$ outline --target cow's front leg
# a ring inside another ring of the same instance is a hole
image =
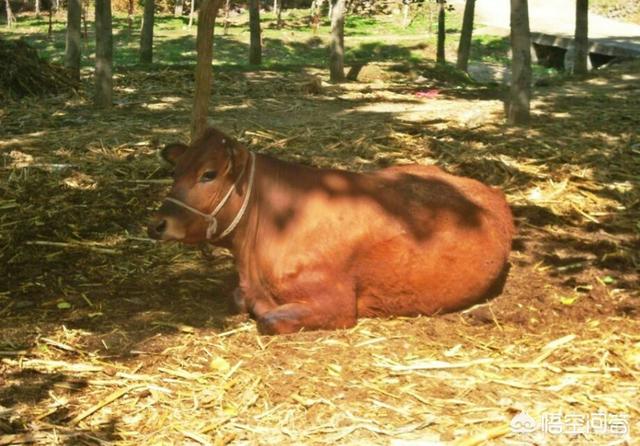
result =
[[[237,287],[232,294],[232,306],[234,311],[238,314],[244,314],[250,312],[243,292],[241,288]]]
[[[348,306],[353,308],[345,308],[345,305],[331,306],[330,302],[326,302],[329,305],[301,303],[291,303],[282,305],[272,310],[257,318],[257,324],[259,333],[267,335],[294,333],[301,331],[322,330],[348,328],[354,326],[356,322],[355,300],[353,304]]]

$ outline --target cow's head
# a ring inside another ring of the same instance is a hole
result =
[[[155,239],[166,240],[175,240],[191,244],[217,238],[222,230],[231,222],[241,206],[247,182],[243,181],[248,176],[246,171],[250,153],[236,141],[216,129],[208,129],[203,136],[189,146],[181,143],[168,144],[161,152],[162,157],[174,167],[174,181],[171,191],[150,223],[148,229],[149,236]]]

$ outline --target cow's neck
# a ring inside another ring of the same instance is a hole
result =
[[[248,262],[255,260],[259,245],[259,237],[269,233],[270,217],[276,205],[273,201],[273,192],[277,190],[290,190],[291,186],[286,177],[288,163],[264,155],[256,154],[255,177],[252,195],[242,220],[232,235],[225,240],[227,244],[220,244],[229,249],[235,258],[238,269],[242,272],[243,266],[248,267]]]
[[[243,214],[240,220],[229,237],[225,238],[215,243],[230,250],[236,259],[242,256],[242,252],[249,246],[253,244],[257,227],[258,217],[259,211],[257,203],[261,202],[261,197],[264,157],[258,154],[254,154],[254,177],[251,192],[249,192],[247,183],[242,196],[236,194],[230,207],[240,212],[242,210]],[[241,209],[244,203],[244,199],[247,193],[252,193],[246,204],[246,209]]]

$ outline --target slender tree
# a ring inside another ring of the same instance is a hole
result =
[[[330,80],[333,82],[342,82],[345,80],[344,65],[344,28],[346,9],[346,0],[335,0],[334,6],[332,11],[331,26],[331,38],[329,63],[330,71]]]
[[[190,10],[188,26],[190,28],[192,27],[195,15],[195,0],[190,0]],[[229,1],[230,0],[227,0],[227,5]]]
[[[508,123],[514,125],[528,125],[530,114],[531,84],[532,75],[531,62],[531,44],[528,9],[528,0],[511,0],[511,38],[512,60],[512,75],[507,116]]]
[[[260,65],[262,58],[261,36],[260,19],[260,0],[249,0],[249,15],[250,37],[249,59],[249,63],[253,65]]]
[[[313,30],[313,34],[316,35],[319,27],[320,19],[320,11],[321,5],[323,0],[312,0],[310,9],[311,19],[311,25]]]
[[[433,21],[434,15],[434,7],[433,2],[429,1],[428,4],[428,15],[427,13],[428,31],[429,35],[433,34],[433,25],[434,19]]]
[[[227,36],[229,24],[230,6],[230,0],[225,0],[224,12],[223,25],[223,34]]]
[[[15,18],[12,12],[10,2],[9,0],[5,0],[6,20],[7,20],[6,24],[7,28],[11,28],[12,27],[15,20]]]
[[[99,108],[109,108],[112,104],[112,68],[113,46],[111,0],[95,0],[95,24],[96,34],[95,69],[96,93],[94,100],[95,106]]]
[[[438,12],[438,25],[437,48],[437,60],[436,58],[438,64],[445,64],[445,47],[446,25],[445,18],[446,4],[446,0],[437,0],[439,5]]]
[[[81,12],[83,31],[83,39],[86,41],[88,38],[88,29],[86,17],[87,15],[88,1],[83,0],[79,0],[81,1]]]
[[[79,81],[80,77],[81,47],[81,21],[82,9],[81,0],[68,0],[67,15],[66,45],[65,52],[65,65],[69,68],[74,79]]]
[[[129,37],[131,37],[133,30],[133,22],[134,4],[134,0],[128,0],[127,9],[127,28]]]
[[[52,36],[52,25],[53,5],[53,0],[45,0],[45,5],[47,9],[48,15],[48,39],[51,40]]]
[[[466,0],[463,17],[463,21],[457,56],[457,68],[466,72],[468,69],[468,62],[470,54],[475,8],[475,0]]]
[[[575,74],[586,74],[588,71],[588,49],[589,45],[588,36],[588,0],[576,0],[576,15],[575,38],[575,42],[574,65],[573,69]]]
[[[206,128],[207,122],[208,107],[211,94],[212,82],[212,70],[213,42],[215,19],[222,0],[203,0],[200,6],[197,28],[197,37],[196,41],[197,53],[197,61],[195,75],[195,87],[193,108],[192,112],[191,133],[192,139],[196,139]]]
[[[41,11],[41,4],[40,0],[35,0],[35,10],[36,16],[40,17],[39,16]]]
[[[153,60],[153,34],[155,11],[155,0],[145,0],[144,7],[144,11],[143,24],[140,39],[140,50],[139,59],[142,64],[151,64]]]
[[[181,17],[183,13],[183,8],[184,0],[175,0],[174,15],[176,17]]]
[[[284,8],[285,4],[285,0],[280,0],[279,6],[277,10],[276,17],[276,25],[278,29],[282,28],[282,12]],[[332,4],[331,0],[329,2],[330,8]]]
[[[402,25],[404,28],[408,27],[411,22],[410,13],[411,4],[411,0],[403,0],[402,3]]]

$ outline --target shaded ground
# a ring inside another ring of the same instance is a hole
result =
[[[256,150],[307,164],[365,170],[406,162],[432,163],[504,188],[520,225],[505,293],[490,303],[463,313],[428,318],[362,321],[355,329],[268,338],[258,336],[253,321],[229,314],[226,302],[236,280],[226,253],[153,243],[145,237],[144,223],[167,188],[168,169],[159,164],[154,151],[159,145],[186,138],[193,85],[191,69],[125,70],[116,77],[118,105],[108,113],[94,112],[84,96],[28,100],[1,108],[0,235],[0,445],[32,440],[44,444],[395,444],[481,444],[484,440],[457,443],[481,432],[489,444],[633,444],[639,431],[640,323],[639,269],[640,173],[640,90],[637,64],[599,73],[581,82],[564,83],[536,91],[534,126],[529,130],[503,128],[501,90],[448,84],[379,66],[368,82],[328,87],[319,96],[304,93],[310,74],[221,72],[216,78],[213,121]],[[522,410],[538,420],[553,414],[609,414],[607,434],[568,435],[512,432],[508,422]],[[611,420],[624,420],[632,433],[626,436],[611,431]]]

